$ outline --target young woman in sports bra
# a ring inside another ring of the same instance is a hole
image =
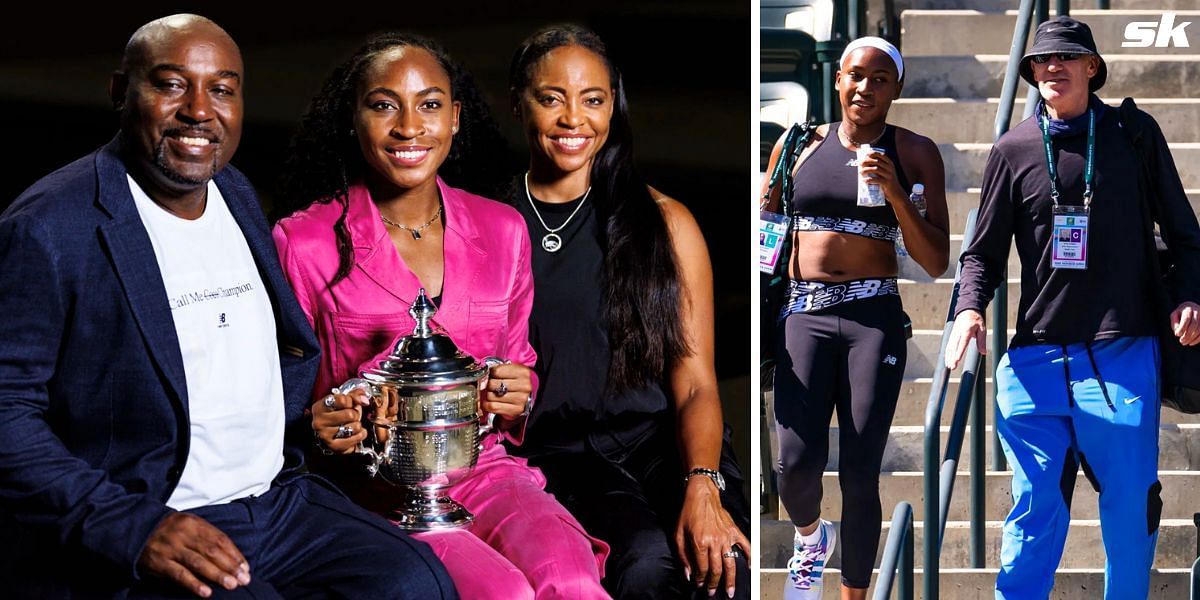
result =
[[[907,361],[904,319],[896,277],[898,268],[894,242],[901,231],[911,257],[933,277],[942,274],[948,265],[949,241],[943,164],[934,141],[886,122],[889,107],[903,87],[903,60],[894,46],[879,38],[861,38],[846,46],[835,81],[844,120],[819,126],[797,162],[791,208],[793,248],[787,264],[790,279],[785,305],[777,321],[779,344],[776,349],[775,414],[779,443],[779,483],[781,499],[797,531],[785,598],[820,598],[822,572],[836,542],[833,524],[821,519],[822,475],[828,459],[828,438],[832,413],[837,410],[840,435],[839,479],[843,494],[840,535],[842,542],[842,599],[865,598],[882,527],[878,480],[882,457]],[[862,176],[881,186],[887,204],[876,207],[857,206],[860,170],[856,154],[859,144],[884,149],[862,160]],[[924,184],[928,211],[924,218],[908,199],[915,183]],[[767,172],[772,172],[782,150],[782,138],[772,152]],[[769,200],[768,210],[778,206],[778,186]]]

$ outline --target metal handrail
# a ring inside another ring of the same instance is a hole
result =
[[[889,600],[894,582],[898,583],[897,596],[898,600],[912,600],[914,596],[914,520],[912,507],[908,502],[900,501],[895,508],[883,556],[881,560],[879,574],[873,600]]]
[[[1007,67],[1002,85],[1002,92],[994,125],[994,142],[1008,131],[1012,117],[1017,90],[1022,81],[1019,74],[1019,65],[1028,41],[1034,10],[1038,8],[1039,23],[1047,19],[1046,10],[1048,0],[1021,0],[1013,35]],[[1002,272],[1001,281],[994,294],[992,305],[993,336],[991,342],[992,374],[996,373],[1001,359],[1007,350],[1008,272],[1006,267]],[[991,467],[993,471],[1006,471],[1006,463],[998,435],[993,433],[992,438]],[[1030,87],[1025,107],[1026,115],[1030,114],[1036,103],[1037,88]],[[993,398],[999,394],[998,383],[993,375]]]
[[[1197,528],[1197,533],[1196,550],[1197,558],[1193,563],[1191,569],[1191,573],[1189,593],[1190,600],[1200,600],[1200,513],[1195,513],[1193,517],[1194,524]]]
[[[1197,558],[1193,563],[1191,570],[1190,587],[1189,598],[1192,600],[1200,600],[1200,558]]]
[[[963,365],[959,390],[954,402],[952,418],[945,457],[940,452],[940,424],[951,371],[940,362],[945,354],[955,315],[961,272],[961,262],[956,270],[953,290],[948,309],[929,398],[925,413],[924,482],[925,498],[924,577],[924,598],[938,598],[940,556],[944,533],[968,417],[978,391],[977,378],[983,360],[976,345],[969,344]],[[983,496],[984,474],[982,460],[971,461],[971,561],[974,568],[983,568],[983,502],[977,500]],[[974,235],[978,209],[972,209],[967,219],[960,251],[968,247]],[[983,444],[983,427],[974,426],[971,433],[973,450]]]

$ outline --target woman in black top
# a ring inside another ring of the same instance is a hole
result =
[[[943,164],[932,140],[886,123],[889,107],[902,88],[903,60],[894,46],[879,38],[861,38],[846,46],[836,80],[844,121],[819,126],[790,176],[795,180],[791,209],[793,251],[788,260],[789,290],[778,324],[774,397],[779,449],[779,495],[796,529],[785,599],[820,598],[822,573],[837,540],[832,523],[821,519],[822,477],[827,463],[831,415],[837,410],[840,438],[838,473],[843,497],[840,534],[842,545],[842,598],[866,598],[881,528],[879,479],[882,457],[905,369],[906,347],[894,241],[902,230],[909,254],[933,277],[946,270],[949,255]],[[863,175],[879,186],[884,201],[876,206],[863,206],[858,197]],[[925,185],[926,216],[908,199],[912,184]],[[768,210],[778,203],[779,185],[768,196],[768,182],[762,184]],[[867,145],[880,150],[859,161],[856,150]],[[775,147],[767,172],[773,172],[783,141]]]
[[[530,328],[541,386],[522,447],[516,449],[546,473],[548,487],[593,534],[612,544],[604,585],[618,598],[708,597],[711,591],[748,599],[748,511],[740,474],[722,434],[722,417],[713,360],[713,310],[711,269],[705,244],[695,220],[683,205],[646,186],[634,173],[628,113],[620,74],[608,59],[604,43],[588,29],[565,25],[546,28],[527,39],[515,54],[509,76],[513,105],[530,141],[530,165],[511,200],[526,218],[531,233],[535,295]]]

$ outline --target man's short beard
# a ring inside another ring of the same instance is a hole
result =
[[[213,161],[212,168],[208,176],[202,179],[194,179],[172,169],[167,162],[165,152],[166,137],[161,139],[156,148],[154,165],[168,179],[177,184],[197,186],[206,184],[216,175],[219,155],[219,151],[213,153]]]

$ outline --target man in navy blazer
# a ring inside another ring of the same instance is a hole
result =
[[[323,481],[302,471],[302,445],[314,443],[305,416],[318,364],[318,343],[283,276],[265,219],[250,183],[228,162],[240,142],[243,66],[238,48],[223,30],[202,16],[178,15],[151,22],[133,34],[110,91],[121,116],[121,131],[111,143],[33,184],[0,218],[0,574],[7,594],[23,597],[111,596],[334,597],[419,598],[457,597],[449,577],[428,547],[360,509]]]

